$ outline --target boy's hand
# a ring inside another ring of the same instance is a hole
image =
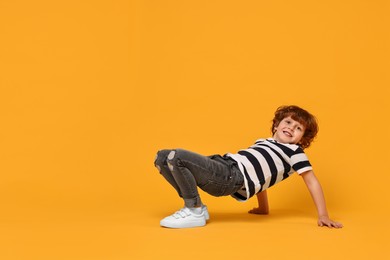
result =
[[[254,208],[248,211],[248,213],[253,214],[267,215],[269,214],[268,210],[257,207]]]
[[[337,222],[334,221],[330,219],[326,216],[321,216],[323,217],[319,217],[318,222],[318,226],[323,227],[321,226],[326,226],[330,228],[341,228],[344,226],[341,223]]]

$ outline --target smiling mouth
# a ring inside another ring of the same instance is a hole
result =
[[[286,131],[283,131],[284,134],[290,137],[292,137],[292,134]]]

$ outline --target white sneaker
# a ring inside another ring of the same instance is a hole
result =
[[[209,216],[208,209],[206,205],[202,205],[202,210],[204,214],[205,220],[208,221],[210,217]]]
[[[165,218],[160,221],[160,225],[164,227],[173,228],[187,228],[204,226],[206,225],[206,221],[205,214],[203,208],[200,214],[197,214],[190,210],[190,209],[186,207]]]

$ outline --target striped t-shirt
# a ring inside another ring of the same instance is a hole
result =
[[[260,139],[255,142],[256,143],[247,149],[240,150],[237,154],[228,153],[227,155],[238,163],[238,166],[244,176],[245,184],[242,188],[232,195],[235,199],[242,201],[247,200],[254,195],[287,178],[296,171],[299,175],[300,174],[313,169],[306,155],[300,146],[293,144],[282,144],[271,138],[266,139]]]

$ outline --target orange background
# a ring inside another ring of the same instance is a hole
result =
[[[389,98],[389,1],[181,1],[177,0],[155,1],[45,1],[1,0],[0,5],[0,259],[151,259],[157,257],[176,259],[233,259],[254,257],[268,259],[326,259],[330,257],[383,259],[388,257],[389,207]],[[252,144],[257,138],[268,137],[274,110],[282,104],[296,104],[307,109],[318,117],[320,125],[319,136],[307,152],[324,189],[331,217],[344,223],[342,231],[316,227],[316,212],[307,189],[297,175],[269,190],[270,216],[254,216],[246,213],[256,202],[239,203],[228,197],[217,198],[201,193],[203,200],[209,207],[211,221],[205,228],[177,230],[159,228],[160,219],[180,208],[182,203],[152,165],[157,149],[182,147],[203,154],[235,152]]]

